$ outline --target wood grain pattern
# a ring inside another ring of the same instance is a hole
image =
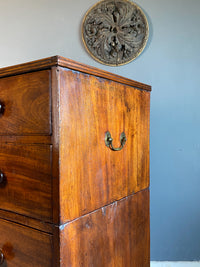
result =
[[[91,75],[92,75],[103,78],[113,81],[121,83],[127,85],[132,86],[136,88],[148,91],[151,91],[151,86],[150,86],[146,84],[135,81],[131,79],[126,78],[119,75],[118,75],[93,67],[74,61],[73,60],[64,58],[65,57],[57,56],[58,66],[62,66],[62,67],[85,73]]]
[[[59,180],[60,178],[60,157],[59,159],[60,153],[59,149],[60,135],[60,85],[59,78],[60,80],[59,70],[57,67],[53,67],[52,70],[52,83],[51,81],[52,87],[52,123],[53,121],[52,128],[52,145],[53,143],[52,150],[52,166],[53,188],[52,192],[53,206],[53,222],[57,225],[59,225],[60,221],[60,200],[59,202],[60,194]]]
[[[60,165],[60,213],[61,223],[71,220],[133,193],[141,190],[149,186],[149,104],[150,96],[149,92],[140,91],[128,86],[72,71],[60,69],[60,91]],[[105,133],[109,130],[113,138],[113,143],[116,148],[120,145],[119,138],[121,133],[124,131],[127,137],[127,141],[124,147],[121,151],[117,152],[111,150],[105,146]]]
[[[54,230],[54,226],[52,223],[48,223],[40,220],[38,219],[31,218],[27,216],[20,214],[18,214],[14,212],[3,210],[0,209],[0,218],[9,221],[15,222],[22,225],[26,226],[48,233],[53,234]]]
[[[5,108],[4,114],[0,116],[0,135],[50,135],[51,133],[50,101],[50,71],[42,71],[4,78],[0,79],[0,102],[4,104]]]
[[[30,217],[48,221],[52,221],[52,199],[51,192],[52,188],[51,183],[51,146],[45,145],[31,145],[9,144],[0,144],[0,170],[6,175],[6,181],[2,184],[0,184],[0,209],[11,211],[21,214],[26,215]]]
[[[18,225],[14,223],[9,222],[0,219],[0,231],[1,235],[0,242],[0,248],[1,248],[5,258],[4,263],[0,266],[5,267],[48,267],[52,267],[52,236],[30,228]]]
[[[7,267],[17,266],[70,267],[149,267],[150,258],[149,253],[149,177],[149,130],[150,86],[127,79],[59,56],[57,56],[6,68],[0,69],[0,102],[5,105],[4,115],[0,115],[0,175],[4,174],[6,178],[0,185],[0,247],[5,255],[6,260],[2,266]],[[105,145],[105,134],[108,130],[112,134],[114,148],[120,146],[119,136],[124,131],[128,140],[123,149],[118,152],[113,151]]]
[[[1,136],[0,134],[0,143],[12,143],[27,144],[47,144],[51,145],[53,143],[52,140],[52,136]]]
[[[36,70],[49,69],[54,66],[60,66],[92,75],[105,78],[114,81],[122,83],[128,85],[133,86],[137,88],[149,91],[151,91],[151,86],[120,76],[94,67],[89,66],[85,64],[77,62],[73,60],[69,59],[59,56],[54,56],[52,57],[51,57],[26,63],[8,67],[0,69],[0,77],[4,77],[23,73],[35,71]]]
[[[149,224],[149,191],[146,190],[109,205],[69,223],[61,228],[61,262],[60,266],[80,267],[84,266],[93,267],[91,266],[100,267],[150,267],[150,258],[149,247],[150,243]]]

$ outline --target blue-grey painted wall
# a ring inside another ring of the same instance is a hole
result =
[[[95,62],[86,52],[81,41],[81,21],[87,9],[97,2],[94,0],[8,0],[0,2],[0,23],[1,27],[0,50],[0,67],[7,66],[58,54],[94,66],[152,85],[153,90],[151,100],[151,254],[152,260],[200,260],[200,115],[200,0],[142,0],[137,2],[147,14],[150,26],[150,39],[147,47],[140,57],[129,64],[119,67],[108,67]]]

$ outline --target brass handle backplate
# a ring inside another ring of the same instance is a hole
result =
[[[1,249],[0,250],[0,265],[3,264],[4,260],[4,255]]]
[[[123,149],[121,148],[123,148],[125,144],[127,139],[126,140],[126,136],[124,132],[121,133],[120,138],[120,144],[121,144],[119,148],[114,148],[112,142],[113,140],[109,131],[107,131],[105,135],[105,142],[106,146],[110,148],[110,149],[114,151],[119,151]]]

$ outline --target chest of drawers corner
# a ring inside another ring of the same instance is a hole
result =
[[[7,267],[121,267],[150,267],[149,202],[149,116],[151,87],[59,56],[0,69],[0,266]]]

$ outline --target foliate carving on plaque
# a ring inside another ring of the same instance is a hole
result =
[[[143,50],[147,42],[149,30],[147,20],[141,9],[135,4],[126,0],[104,0],[99,2],[87,12],[82,25],[82,33],[83,41],[89,53],[99,62],[107,65],[116,66],[125,64],[136,58]]]

